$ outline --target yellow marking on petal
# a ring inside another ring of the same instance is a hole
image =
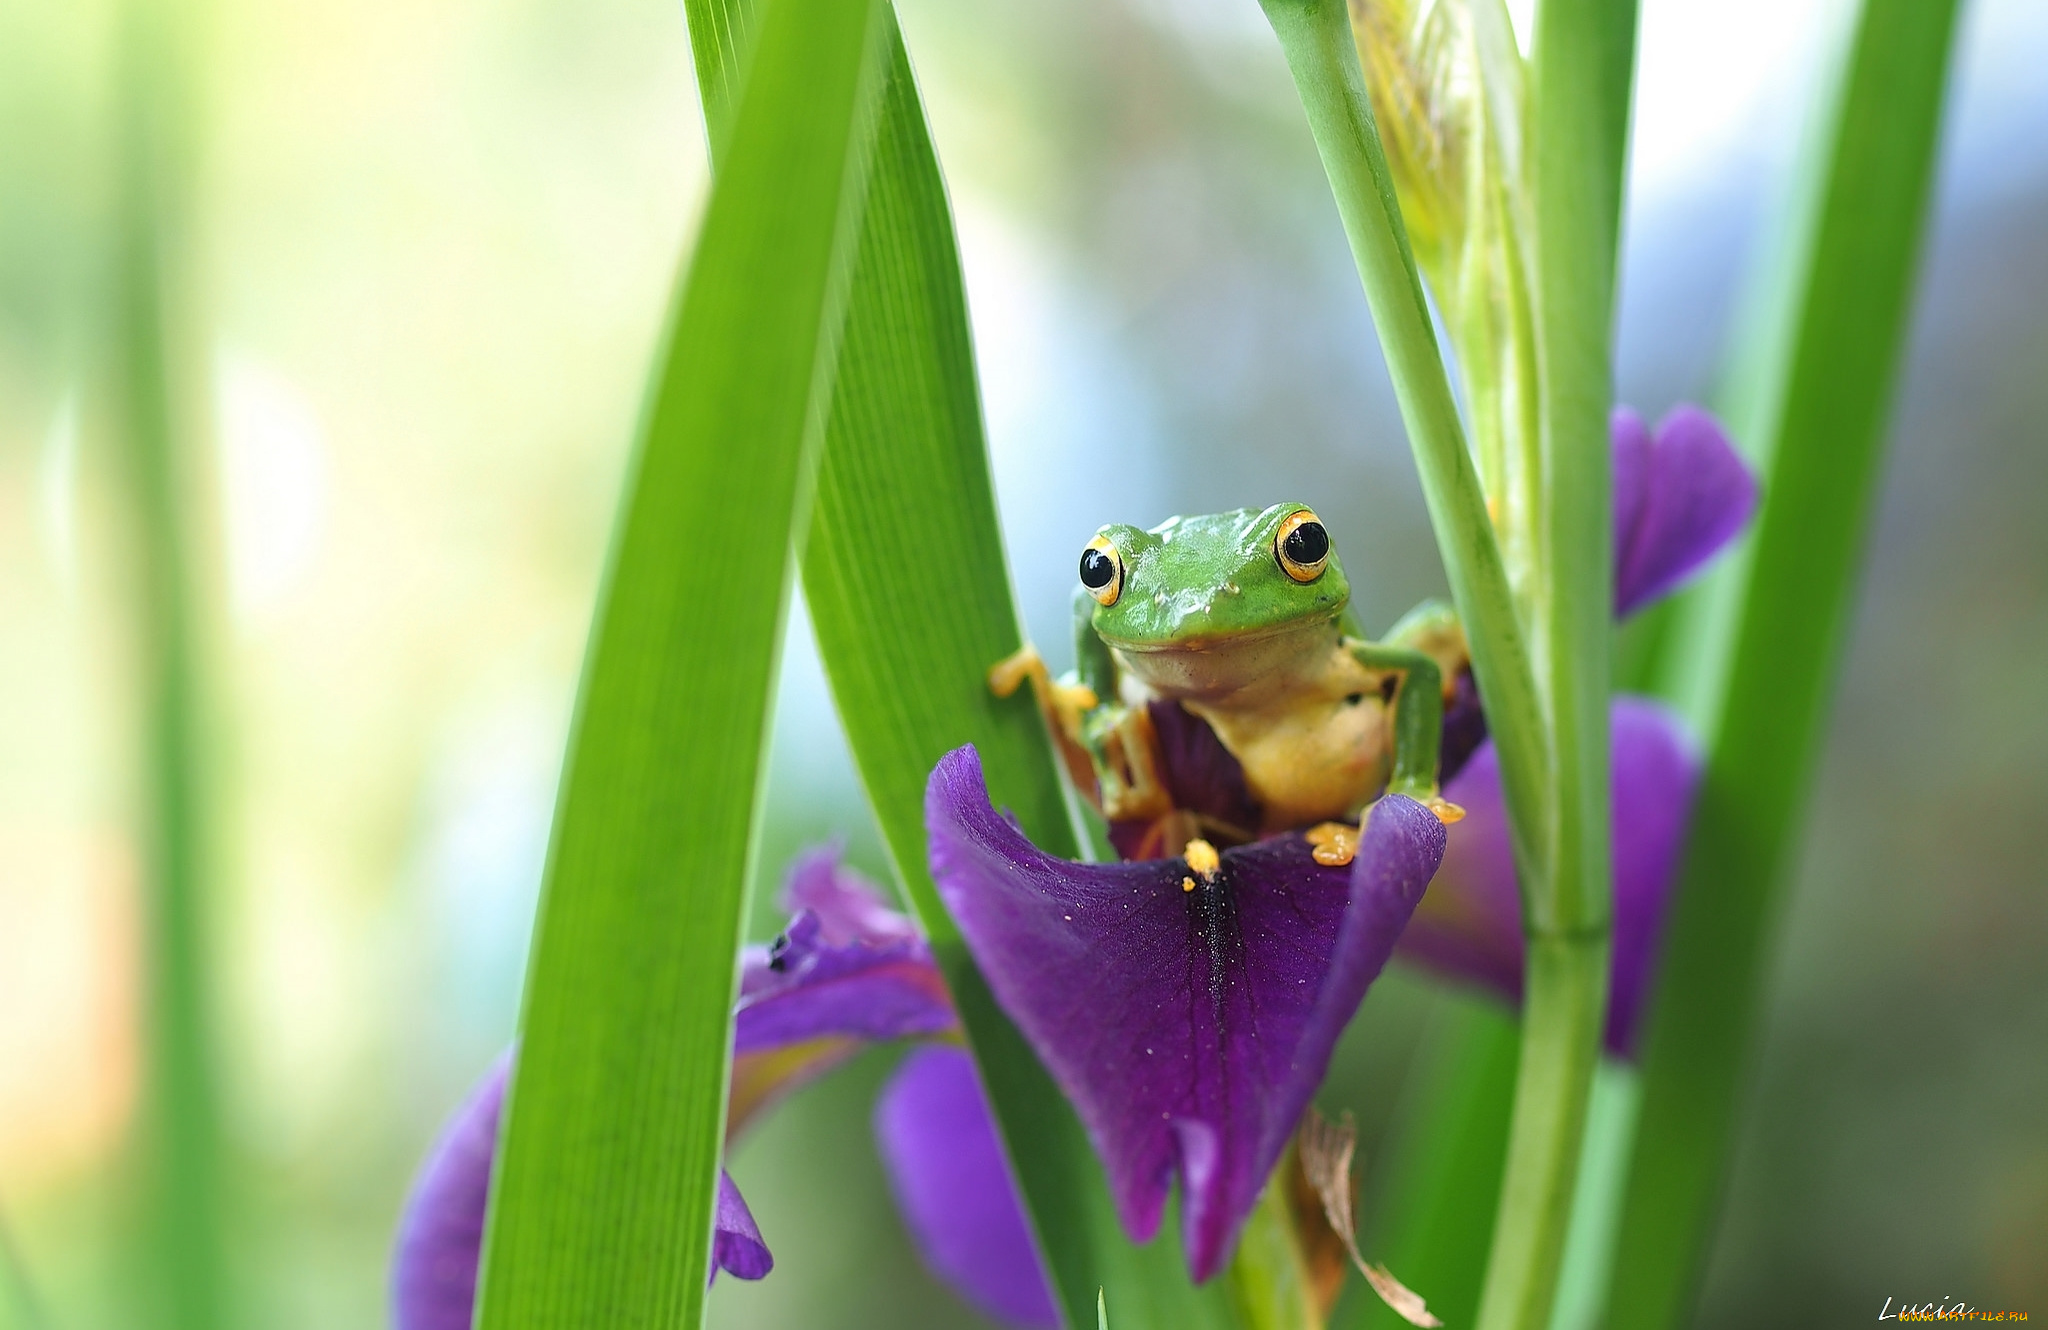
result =
[[[1197,838],[1187,842],[1182,856],[1191,869],[1206,881],[1214,878],[1220,868],[1220,856],[1214,847],[1206,840]]]
[[[1186,893],[1190,893],[1194,891],[1195,887],[1195,883],[1192,877],[1184,876],[1182,883],[1182,890]]]
[[[1361,829],[1342,822],[1324,822],[1310,829],[1304,835],[1313,848],[1312,854],[1316,861],[1327,866],[1343,866],[1351,863],[1356,854]]]
[[[1433,797],[1425,804],[1443,825],[1451,825],[1461,821],[1466,815],[1466,810],[1460,806],[1438,797]]]

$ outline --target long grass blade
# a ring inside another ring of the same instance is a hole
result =
[[[1135,1248],[1118,1229],[1107,1190],[1076,1118],[1017,1031],[995,1004],[936,894],[925,861],[923,786],[938,757],[963,742],[977,745],[995,801],[1012,809],[1037,844],[1070,857],[1079,851],[1048,739],[1028,698],[995,699],[987,690],[987,669],[1021,644],[1000,540],[957,246],[943,181],[907,55],[892,21],[885,58],[887,72],[867,202],[804,566],[806,599],[843,724],[900,883],[930,938],[962,1014],[1067,1320],[1085,1326],[1105,1285],[1117,1292],[1119,1330],[1229,1324],[1220,1293],[1190,1287],[1170,1238]],[[731,89],[739,85],[757,0],[691,0],[687,7],[714,159],[723,153]]]
[[[135,1288],[138,1320],[146,1324],[205,1330],[233,1323],[224,1230],[223,1148],[208,957],[215,859],[209,841],[210,781],[201,642],[201,542],[193,526],[198,406],[189,392],[199,356],[187,298],[192,277],[187,186],[193,167],[190,14],[163,0],[130,0],[119,9],[116,148],[118,162],[109,405],[120,454],[137,613],[136,653],[143,733],[146,1072],[139,1125],[144,1181],[144,1273]]]
[[[5,1214],[0,1212],[0,1330],[44,1330],[46,1324],[41,1297]]]
[[[1021,644],[993,500],[959,265],[945,191],[901,44],[894,49],[848,328],[804,569],[807,600],[836,701],[897,876],[928,934],[960,1008],[1067,1319],[1085,1326],[1100,1287],[1117,1289],[1120,1325],[1145,1326],[1160,1297],[1193,1296],[1172,1259],[1151,1263],[1156,1291],[1133,1287],[1135,1270],[1117,1268],[1113,1255],[1126,1244],[1109,1213],[1101,1176],[1072,1111],[991,995],[938,898],[926,864],[922,796],[931,767],[952,746],[975,743],[997,802],[1012,809],[1038,845],[1067,856],[1079,851],[1044,728],[1027,698],[995,699],[986,686],[987,669]]]
[[[591,643],[550,854],[483,1263],[478,1324],[490,1330],[560,1325],[693,1327],[701,1322],[710,1259],[713,1189],[720,1164],[738,947],[755,838],[772,681],[793,568],[792,535],[802,530],[864,189],[878,77],[882,0],[775,0],[764,9],[755,57],[655,375]]]
[[[1685,1324],[1714,1224],[1734,1132],[1772,920],[1807,803],[1850,613],[1905,329],[1936,154],[1957,5],[1954,0],[1864,0],[1793,221],[1788,261],[1770,272],[1767,313],[1744,341],[1766,353],[1741,367],[1733,421],[1763,470],[1765,502],[1748,555],[1695,594],[1665,651],[1667,688],[1686,702],[1708,740],[1708,763],[1648,1034],[1640,1125],[1611,1287],[1609,1324],[1650,1329]]]

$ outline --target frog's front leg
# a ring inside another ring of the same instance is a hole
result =
[[[1344,646],[1368,670],[1396,676],[1399,681],[1392,702],[1394,714],[1394,752],[1387,792],[1405,795],[1432,807],[1448,822],[1456,816],[1444,817],[1445,810],[1453,808],[1438,797],[1437,777],[1444,701],[1441,668],[1429,653],[1408,647],[1348,638]]]
[[[1075,596],[1075,640],[1077,671],[1060,679],[1053,679],[1039,654],[1029,644],[991,669],[988,683],[997,696],[1008,696],[1028,679],[1075,787],[1111,821],[1161,818],[1172,811],[1172,800],[1160,773],[1157,738],[1144,705],[1128,705],[1119,697],[1116,661],[1093,628],[1089,613],[1094,603],[1083,591]]]
[[[1016,652],[994,665],[988,673],[988,687],[996,697],[1009,697],[1028,680],[1047,727],[1075,785],[1086,793],[1094,789],[1096,765],[1084,736],[1086,715],[1100,706],[1096,693],[1086,685],[1053,679],[1035,647],[1028,642]]]
[[[1384,639],[1385,645],[1419,651],[1436,661],[1447,703],[1458,675],[1470,666],[1469,643],[1454,608],[1444,601],[1431,598],[1415,606],[1390,629]]]
[[[1394,710],[1394,746],[1392,770],[1385,792],[1410,797],[1424,804],[1446,825],[1462,819],[1464,810],[1440,797],[1437,780],[1443,709],[1442,672],[1432,654],[1413,648],[1346,637],[1343,647],[1367,670],[1397,679],[1392,705]],[[1317,861],[1334,867],[1350,863],[1355,855],[1363,828],[1344,822],[1324,822],[1305,833]]]
[[[1447,825],[1462,819],[1464,810],[1440,797],[1437,779],[1444,707],[1442,671],[1434,654],[1413,647],[1346,638],[1344,647],[1365,669],[1397,679],[1393,699],[1393,758],[1387,792],[1417,799]],[[1360,829],[1341,823],[1325,823],[1308,833],[1319,862],[1341,864],[1350,860]]]
[[[1095,690],[1070,676],[1055,680],[1034,648],[1028,644],[989,670],[988,683],[993,694],[1006,698],[1028,680],[1074,786],[1111,821],[1158,818],[1172,811],[1171,799],[1159,772],[1157,738],[1145,708],[1100,701]]]

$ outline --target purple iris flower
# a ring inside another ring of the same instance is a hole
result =
[[[1349,867],[1318,864],[1305,836],[1290,833],[1225,851],[1210,874],[1177,858],[1088,865],[1046,855],[990,805],[977,754],[968,746],[941,758],[927,789],[927,825],[933,877],[991,987],[1075,1106],[1107,1171],[1122,1224],[1140,1242],[1156,1232],[1172,1179],[1182,1182],[1183,1243],[1194,1279],[1206,1280],[1220,1268],[1324,1074],[1337,1038],[1380,971],[1444,854],[1445,829],[1434,813],[1412,799],[1392,794],[1375,804]]]
[[[804,855],[793,870],[783,897],[794,918],[773,945],[745,950],[736,1016],[728,1141],[779,1098],[848,1058],[869,1042],[909,1037],[957,1038],[958,1022],[945,985],[913,921],[887,906],[875,888],[839,864],[836,849]],[[885,1091],[876,1125],[906,1219],[929,1265],[983,1311],[1020,1325],[1049,1328],[1058,1322],[1008,1167],[970,1060],[958,1048],[939,1047],[908,1060]],[[392,1263],[395,1330],[469,1330],[491,1171],[510,1063],[510,1053],[498,1060],[444,1130],[415,1179],[400,1224]],[[766,1276],[774,1261],[736,1185],[721,1171],[714,1220],[713,1267],[747,1280]]]
[[[1609,1001],[1604,1036],[1609,1053],[1633,1057],[1641,1006],[1649,984],[1668,899],[1698,777],[1699,761],[1677,721],[1661,707],[1640,697],[1616,697],[1610,713],[1613,916]],[[1468,817],[1451,828],[1442,870],[1400,941],[1399,955],[1455,979],[1474,983],[1518,1003],[1522,993],[1524,952],[1518,884],[1512,860],[1498,755],[1489,740],[1444,788],[1444,797],[1465,809]]]
[[[884,1089],[874,1110],[874,1130],[898,1208],[927,1266],[968,1301],[993,1318],[1019,1326],[1052,1330],[1060,1320],[972,1057],[958,1045],[934,1044],[912,1051]]]
[[[1420,803],[1390,795],[1375,803],[1350,868],[1323,866],[1298,831],[1223,851],[1213,874],[1172,858],[1090,866],[1043,854],[990,805],[973,749],[951,752],[933,772],[927,797],[930,864],[941,893],[998,999],[1075,1106],[1106,1169],[1124,1228],[1139,1242],[1155,1233],[1172,1180],[1181,1181],[1184,1248],[1193,1278],[1204,1281],[1220,1268],[1326,1068],[1334,1042],[1395,946],[1427,965],[1519,998],[1524,955],[1497,756],[1483,733],[1466,679],[1447,723],[1446,796],[1470,815],[1449,832],[1448,880],[1415,910],[1446,852],[1446,829]],[[1739,531],[1756,505],[1756,482],[1710,414],[1681,405],[1652,433],[1625,407],[1614,413],[1617,614],[1672,590]],[[1608,1047],[1630,1052],[1699,766],[1673,720],[1645,700],[1617,699],[1612,725],[1616,925]],[[1170,703],[1152,704],[1162,778],[1177,804],[1240,825],[1256,825],[1241,767],[1203,722]],[[1110,829],[1124,854],[1141,845],[1129,826]]]

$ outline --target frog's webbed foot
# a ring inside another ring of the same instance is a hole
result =
[[[1358,825],[1335,821],[1319,823],[1303,834],[1312,847],[1312,855],[1317,862],[1329,866],[1345,866],[1355,857],[1365,823],[1363,817]],[[1463,819],[1466,814],[1463,808],[1434,793],[1420,801],[1443,825],[1451,825]],[[1371,815],[1368,807],[1365,816]]]
[[[1362,828],[1345,822],[1332,822],[1319,823],[1303,834],[1312,847],[1312,856],[1318,863],[1328,866],[1342,866],[1350,864],[1356,855]]]
[[[996,697],[1010,697],[1027,679],[1041,708],[1078,738],[1082,715],[1098,706],[1100,702],[1094,690],[1082,684],[1053,679],[1035,647],[1028,643],[990,668],[987,685]]]

